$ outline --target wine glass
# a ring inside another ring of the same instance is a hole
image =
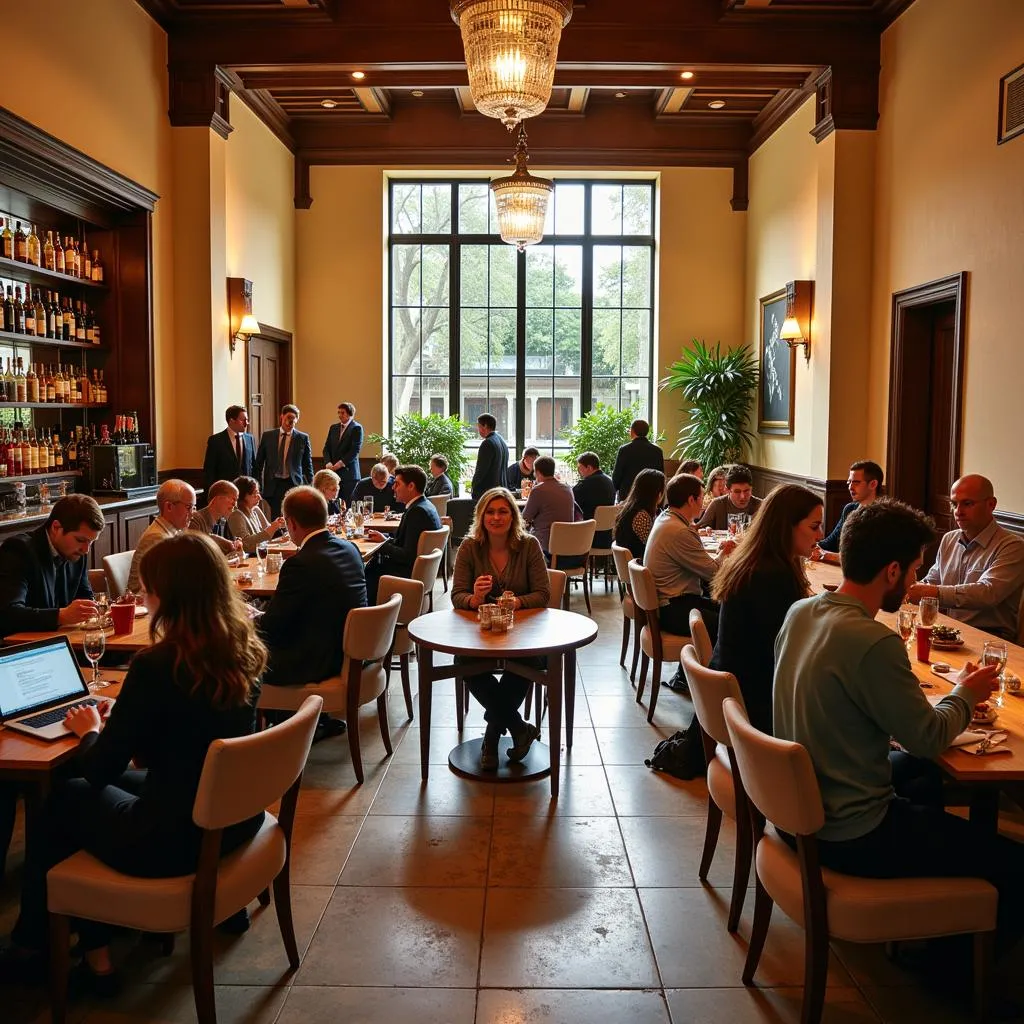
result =
[[[83,637],[83,653],[93,668],[93,677],[88,686],[91,693],[110,684],[100,679],[99,668],[99,663],[105,651],[105,635],[101,619],[89,621],[86,627]]]
[[[97,615],[101,623],[106,627],[109,614],[109,599],[106,593],[95,594],[94,600],[97,607]]]
[[[897,616],[897,625],[899,634],[905,645],[909,648],[909,643],[911,638],[914,634],[916,622],[916,610],[911,607],[905,607],[899,609]]]
[[[998,667],[998,692],[992,702],[997,706],[1002,706],[1005,689],[1004,671],[1008,654],[1007,644],[1003,641],[991,640],[984,643],[981,661],[982,665],[994,665]]]
[[[264,576],[266,567],[266,563],[269,547],[267,541],[262,541],[257,544],[255,551],[257,558],[257,571],[260,578]]]
[[[919,603],[919,617],[922,625],[930,626],[934,625],[938,615],[939,605],[937,597],[922,597]]]

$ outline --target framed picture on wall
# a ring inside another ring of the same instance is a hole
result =
[[[765,435],[793,436],[795,395],[794,386],[796,351],[780,338],[780,333],[787,314],[787,292],[784,288],[760,299],[760,382],[758,412],[758,432]]]

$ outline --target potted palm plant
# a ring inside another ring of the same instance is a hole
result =
[[[754,436],[748,426],[757,392],[759,373],[756,357],[744,346],[722,351],[720,341],[712,348],[696,337],[679,359],[669,366],[669,373],[659,384],[661,390],[680,391],[688,405],[687,420],[680,429],[677,446],[673,454],[682,459],[697,459],[708,469],[730,462],[742,461]]]

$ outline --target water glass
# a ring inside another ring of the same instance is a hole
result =
[[[929,626],[934,625],[938,616],[939,608],[938,597],[922,597],[919,603],[919,616],[921,624]]]
[[[728,513],[727,517],[728,531],[729,535],[734,537],[742,532],[744,516],[742,513]]]
[[[266,569],[266,563],[268,555],[269,545],[265,540],[257,544],[255,551],[257,558],[257,572],[260,579],[264,576]]]
[[[479,606],[478,611],[478,615],[480,623],[482,629],[491,629],[493,620],[498,611],[498,606],[493,603],[486,603]]]
[[[914,634],[916,623],[916,610],[911,607],[904,607],[899,609],[897,616],[897,626],[900,637],[909,648],[909,643]]]
[[[1005,681],[1004,674],[1008,653],[1007,645],[1004,641],[992,640],[984,643],[981,661],[981,665],[995,665],[998,669],[998,692],[991,702],[998,706],[1003,706],[1005,687]]]
[[[106,687],[109,683],[100,679],[99,668],[99,663],[105,651],[105,636],[102,619],[90,621],[87,625],[83,637],[83,653],[93,668],[93,678],[88,684],[90,692]]]

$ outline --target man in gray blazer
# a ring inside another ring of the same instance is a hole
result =
[[[242,550],[243,544],[241,540],[233,540],[227,525],[227,518],[236,506],[239,491],[233,482],[220,480],[212,484],[207,492],[208,506],[192,512],[186,529],[207,535],[225,553]]]

